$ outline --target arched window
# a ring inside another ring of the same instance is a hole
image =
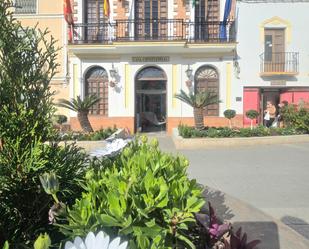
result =
[[[105,69],[97,66],[90,69],[89,70],[86,74],[85,79],[85,96],[93,95],[94,94],[101,98],[101,100],[95,105],[93,107],[90,111],[90,114],[99,115],[103,115],[107,116],[108,114],[108,75]]]
[[[199,68],[195,74],[195,92],[203,91],[204,90],[211,91],[219,95],[219,77],[218,73],[216,69],[210,66],[203,66]],[[216,105],[211,105],[206,108],[205,109],[204,115],[211,116],[218,116],[219,114],[219,104],[214,104]]]

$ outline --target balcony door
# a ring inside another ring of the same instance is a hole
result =
[[[218,0],[199,0],[201,1],[196,1],[195,10],[195,39],[198,40],[215,40],[219,38],[219,34],[220,6],[220,1]]]
[[[87,39],[89,42],[106,41],[107,41],[108,33],[108,23],[105,17],[104,16],[104,1],[102,0],[85,0],[85,19],[86,23],[85,30],[85,34],[87,37],[86,41]]]
[[[264,71],[267,72],[284,72],[285,70],[285,30],[283,29],[265,29],[264,50]]]
[[[168,15],[167,8],[168,0],[135,0],[135,38],[141,40],[152,40],[161,39],[167,37],[168,33],[167,20],[167,13]]]

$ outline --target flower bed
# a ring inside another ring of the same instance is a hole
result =
[[[198,138],[207,137],[212,138],[247,137],[254,137],[275,136],[294,135],[307,134],[306,132],[294,129],[295,128],[267,128],[263,126],[259,126],[252,129],[249,128],[231,129],[227,127],[218,128],[214,127],[207,127],[202,130],[198,130],[193,127],[188,126],[184,125],[179,125],[178,127],[179,135],[185,138]]]
[[[117,128],[115,127],[112,128],[110,127],[107,128],[98,130],[91,133],[75,132],[59,132],[58,137],[59,140],[62,141],[72,140],[83,141],[96,141],[103,140],[107,138],[117,131]]]

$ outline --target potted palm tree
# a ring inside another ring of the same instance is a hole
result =
[[[89,111],[93,105],[94,105],[100,101],[100,98],[96,95],[88,95],[90,96],[86,96],[83,100],[78,95],[76,99],[67,100],[65,99],[60,99],[58,105],[60,107],[66,108],[71,110],[77,112],[77,117],[83,131],[89,133],[89,132],[93,132],[93,129],[88,118]]]
[[[204,128],[204,110],[207,106],[215,104],[218,104],[220,101],[217,94],[213,92],[209,91],[202,91],[197,93],[191,92],[188,94],[182,90],[181,91],[180,93],[175,95],[175,99],[176,98],[186,103],[192,107],[193,107],[194,116],[195,128],[200,130]]]

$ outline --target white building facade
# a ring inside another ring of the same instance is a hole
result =
[[[290,1],[284,0],[280,1],[244,0],[237,3],[237,59],[235,63],[238,68],[238,78],[234,81],[232,97],[234,104],[233,108],[239,113],[244,113],[250,109],[254,109],[262,113],[266,105],[266,101],[271,101],[277,106],[280,102],[285,101],[296,104],[304,101],[309,103],[309,36],[308,29],[309,17],[308,13],[309,7],[309,1]],[[244,124],[247,125],[251,122],[244,117]],[[261,123],[264,115],[261,115],[257,123]],[[236,96],[242,97],[236,101]]]
[[[101,102],[91,110],[90,119],[92,126],[96,129],[114,125],[128,129],[133,132],[142,131],[165,131],[170,132],[181,123],[193,125],[193,109],[189,106],[173,97],[182,90],[186,92],[207,89],[217,92],[222,103],[208,107],[205,111],[205,121],[207,125],[214,126],[227,125],[227,121],[223,116],[223,112],[227,109],[237,109],[239,114],[235,119],[235,125],[241,126],[243,121],[241,107],[233,100],[237,97],[242,97],[241,91],[233,89],[237,83],[234,67],[236,55],[236,33],[234,17],[235,1],[231,1],[229,15],[225,14],[225,0],[202,0],[193,5],[192,1],[174,0],[121,0],[110,1],[111,11],[109,20],[103,18],[103,1],[89,0],[77,0],[74,4],[75,20],[73,38],[69,45],[70,97],[85,96],[92,94],[96,94],[101,97]],[[75,113],[71,113],[70,122],[73,129],[80,129]]]

